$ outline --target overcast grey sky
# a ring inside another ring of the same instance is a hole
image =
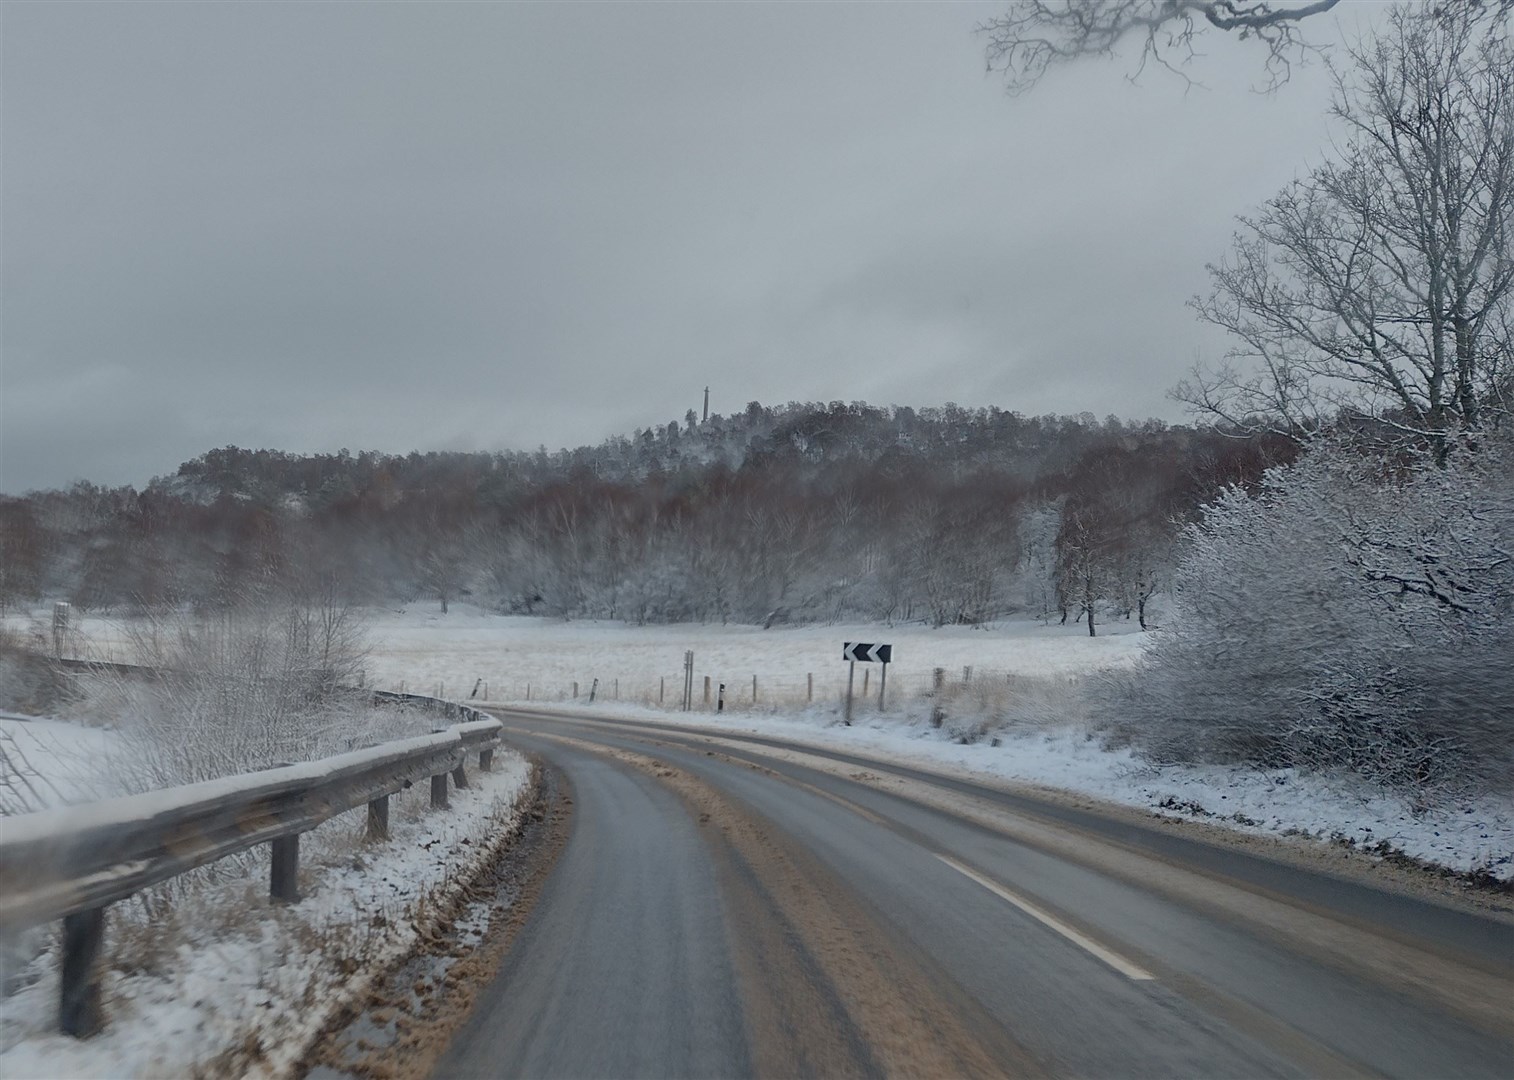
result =
[[[0,359],[0,492],[91,481],[139,484],[210,448],[230,443],[293,450],[558,448],[681,417],[709,383],[716,412],[791,400],[990,404],[1020,411],[1182,417],[1164,394],[1194,361],[1224,348],[1183,306],[1231,235],[1232,220],[1319,158],[1327,133],[1325,71],[1315,65],[1273,97],[1254,94],[1262,58],[1244,44],[1212,36],[1194,72],[1206,90],[1151,72],[1131,87],[1132,57],[1057,70],[1030,96],[1010,99],[984,67],[974,27],[1001,4],[3,4],[3,354]],[[1313,34],[1336,39],[1378,8],[1344,6]]]

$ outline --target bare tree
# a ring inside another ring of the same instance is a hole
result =
[[[1287,81],[1292,63],[1310,50],[1298,27],[1303,20],[1332,10],[1340,0],[1311,0],[1305,3],[1285,3],[1274,0],[1017,0],[1006,13],[981,25],[978,30],[986,39],[987,69],[1002,73],[1010,94],[1019,94],[1033,87],[1053,64],[1091,56],[1113,56],[1120,46],[1139,41],[1140,53],[1136,76],[1151,62],[1175,72],[1195,55],[1195,39],[1212,28],[1258,42],[1266,51],[1265,67],[1268,89]]]
[[[1297,436],[1340,416],[1370,418],[1443,451],[1449,431],[1481,427],[1485,410],[1508,407],[1499,392],[1508,380],[1510,304],[1514,296],[1514,261],[1509,244],[1514,225],[1514,52],[1500,21],[1482,18],[1476,6],[1457,10],[1395,9],[1383,36],[1351,49],[1349,67],[1336,73],[1335,113],[1349,137],[1331,160],[1291,184],[1241,224],[1228,257],[1209,267],[1213,291],[1192,301],[1201,318],[1230,332],[1239,342],[1218,369],[1197,371],[1173,393],[1197,412],[1248,428],[1262,419]]]

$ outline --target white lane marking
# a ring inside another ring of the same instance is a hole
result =
[[[949,857],[938,853],[936,857],[946,864],[1045,925],[1132,980],[1149,981],[1156,978],[1152,973],[1101,945],[1007,888]]]

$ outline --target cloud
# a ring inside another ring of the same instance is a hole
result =
[[[1212,91],[1190,93],[1154,74],[1132,89],[1117,66],[1091,64],[1057,73],[1032,96],[1009,100],[982,71],[976,7],[952,5],[834,6],[762,5],[11,5],[3,43],[3,313],[0,490],[64,484],[76,477],[135,484],[228,441],[296,450],[572,445],[683,415],[707,383],[724,412],[754,400],[857,398],[923,404],[951,399],[1044,411],[1173,415],[1162,391],[1212,341],[1181,306],[1230,232],[1230,218],[1283,183],[1323,143],[1325,94],[1317,69],[1269,99],[1250,94],[1244,48],[1216,39]]]

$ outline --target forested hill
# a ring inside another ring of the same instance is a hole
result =
[[[137,491],[90,485],[0,500],[0,602],[14,605],[61,597],[92,609],[179,603],[221,605],[271,587],[334,594],[359,602],[470,598],[505,611],[646,621],[793,621],[850,617],[979,622],[1017,611],[1136,616],[1162,583],[1177,528],[1226,483],[1249,483],[1290,452],[1285,444],[1227,437],[1205,430],[1091,417],[1027,417],[997,409],[879,407],[838,403],[764,407],[754,402],[739,414],[696,417],[560,452],[295,454],[231,447],[213,450]]]

